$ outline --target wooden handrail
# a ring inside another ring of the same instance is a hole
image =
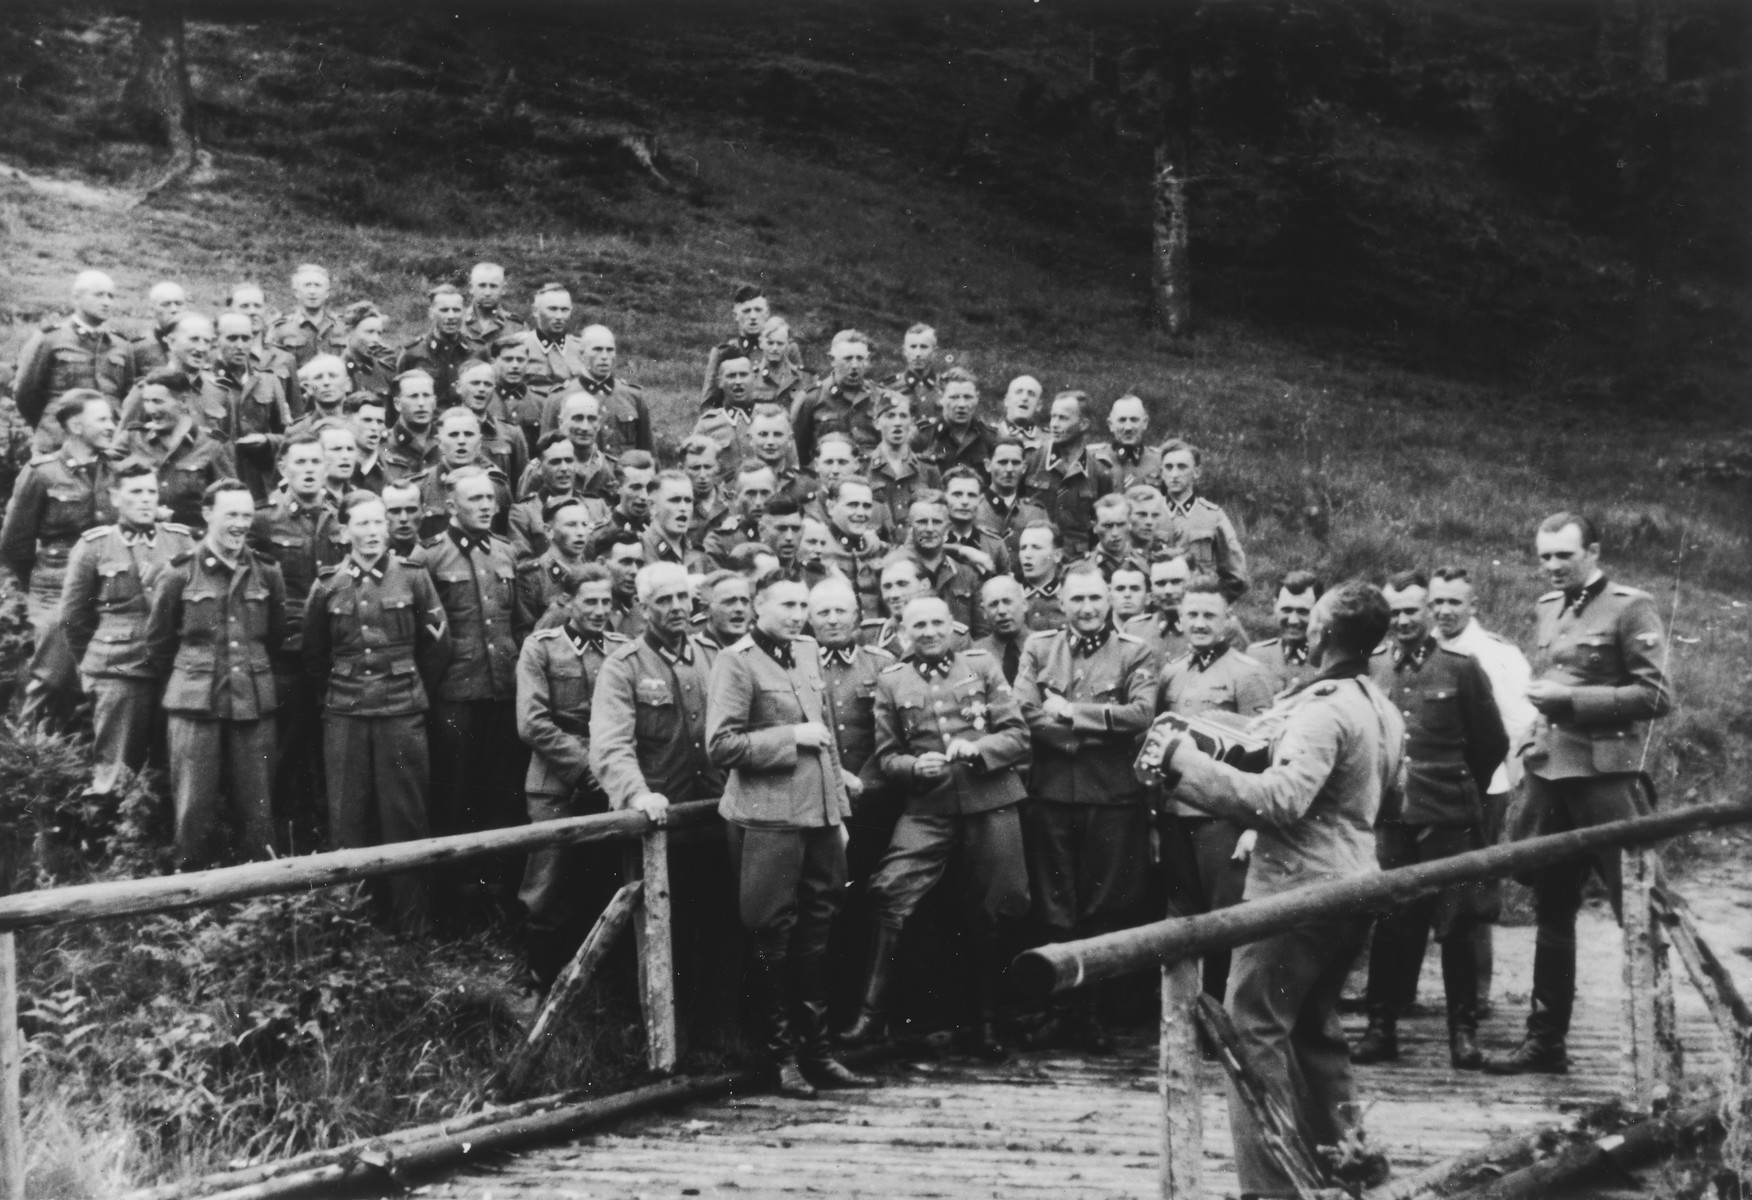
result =
[[[642,812],[628,810],[541,822],[524,826],[321,853],[183,874],[63,887],[0,897],[0,934],[33,928],[162,913],[281,893],[317,889],[410,870],[432,867],[496,854],[594,842],[639,838],[657,828],[679,829],[716,823],[716,801],[699,801],[671,806],[665,827],[654,826]]]
[[[1152,969],[1211,950],[1234,947],[1317,921],[1391,907],[1461,883],[1507,876],[1614,847],[1648,844],[1692,831],[1752,822],[1752,803],[1696,806],[1483,849],[1428,863],[1318,884],[1197,916],[1163,920],[1095,937],[1037,947],[1017,957],[1010,971],[1014,982],[1026,997],[1036,1000],[1107,979]]]

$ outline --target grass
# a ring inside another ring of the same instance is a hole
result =
[[[592,9],[589,37],[556,21],[465,36],[398,8],[379,37],[324,37],[324,24],[194,26],[192,43],[214,165],[196,185],[133,208],[122,190],[150,176],[158,152],[117,131],[104,82],[124,70],[127,22],[72,14],[0,30],[0,54],[26,80],[0,134],[0,158],[93,184],[83,203],[0,178],[0,311],[15,315],[0,354],[57,305],[75,268],[100,265],[117,277],[127,319],[141,320],[150,283],[176,277],[209,309],[239,280],[262,281],[281,304],[290,267],[311,258],[334,269],[337,300],[376,299],[405,337],[420,328],[423,287],[486,257],[505,264],[519,296],[549,277],[570,283],[582,314],[618,331],[624,373],[644,385],[667,445],[689,428],[705,348],[721,337],[733,286],[758,278],[819,365],[833,331],[855,325],[875,335],[882,369],[894,369],[905,326],[929,319],[955,361],[980,373],[991,399],[1020,371],[1107,401],[1129,389],[1145,396],[1157,435],[1184,434],[1207,450],[1207,490],[1236,516],[1257,581],[1241,617],[1263,635],[1270,579],[1301,566],[1338,578],[1455,561],[1475,570],[1487,624],[1527,643],[1537,593],[1530,530],[1548,512],[1572,506],[1603,516],[1611,573],[1653,593],[1671,624],[1675,715],[1657,725],[1647,760],[1663,796],[1677,803],[1738,798],[1752,726],[1752,565],[1744,490],[1679,481],[1683,464],[1714,456],[1722,425],[1745,419],[1744,288],[1734,275],[1686,278],[1685,348],[1644,403],[1623,403],[1620,367],[1626,249],[1609,224],[1587,229],[1499,162],[1475,79],[1455,135],[1348,100],[1300,108],[1292,134],[1235,133],[1231,171],[1204,184],[1196,334],[1172,343],[1147,324],[1133,167],[1139,146],[1075,116],[1107,101],[1077,90],[1083,42],[1049,14],[971,25],[952,7],[938,28],[827,4],[779,25],[756,50],[706,18],[658,32],[621,9]],[[420,953],[377,935],[333,895],[28,940],[32,1122],[42,1133],[32,1195],[79,1195],[408,1124],[470,1105],[512,1033],[503,951],[482,941]],[[627,1013],[612,996],[570,1069],[545,1082],[609,1081],[628,1053]],[[657,128],[667,188],[624,168],[608,147],[616,130]],[[1524,18],[1498,14],[1444,34],[1501,54]],[[1739,853],[1739,839],[1697,839],[1671,860]],[[1046,81],[1026,120],[1015,113],[1023,76]]]

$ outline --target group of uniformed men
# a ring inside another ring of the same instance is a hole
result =
[[[91,791],[107,796],[145,763],[164,714],[180,869],[204,866],[228,852],[248,856],[460,832],[600,810],[719,799],[740,918],[753,944],[750,992],[784,1090],[868,1082],[836,1062],[827,1030],[829,941],[848,890],[865,921],[861,1001],[839,1044],[862,1046],[887,1032],[903,931],[927,894],[953,870],[976,1052],[1000,1056],[994,993],[1009,928],[1031,913],[1037,938],[1077,938],[1147,918],[1157,888],[1176,912],[1198,912],[1315,878],[1448,856],[1495,840],[1519,786],[1519,824],[1544,832],[1638,810],[1640,722],[1665,712],[1661,628],[1646,595],[1605,581],[1588,520],[1564,513],[1540,527],[1537,550],[1558,590],[1540,602],[1539,679],[1514,645],[1480,628],[1467,570],[1403,571],[1378,591],[1290,572],[1274,594],[1277,636],[1248,646],[1231,607],[1250,583],[1235,525],[1199,491],[1201,454],[1183,439],[1153,440],[1140,398],[1115,399],[1098,443],[1089,396],[1017,377],[988,422],[974,374],[939,367],[933,330],[907,330],[902,372],[876,382],[866,335],[842,330],[818,379],[756,287],[733,296],[734,335],[710,350],[696,424],[672,470],[658,465],[645,396],[617,373],[615,335],[598,324],[571,334],[572,298],[561,284],[536,288],[527,324],[503,305],[504,271],[482,262],[463,288],[433,288],[428,329],[394,352],[370,303],[332,312],[327,271],[305,264],[290,279],[295,308],[273,320],[260,287],[237,286],[216,319],[191,311],[179,285],[152,288],[153,326],[131,341],[111,325],[114,284],[96,271],[74,281],[74,315],[32,337],[21,353],[15,399],[39,440],[0,530],[0,554],[26,590],[38,640],[22,707],[26,720],[55,725],[88,698],[96,741]],[[1332,1006],[1368,923],[1260,956],[1258,947],[1208,958],[1204,985],[1254,1022],[1243,1030],[1284,1063],[1292,1111],[1326,1114],[1349,1080]],[[1374,929],[1360,1061],[1396,1057],[1396,1020],[1412,997],[1430,929],[1441,942],[1453,1067],[1474,1070],[1495,896],[1481,884],[1397,911]],[[554,851],[465,873],[430,897],[424,880],[403,877],[383,897],[409,932],[488,899],[525,914],[532,970],[550,982],[580,936],[583,855]],[[1585,872],[1566,866],[1541,877],[1534,1007],[1526,1041],[1499,1070],[1560,1070],[1574,981],[1574,920]],[[1255,719],[1278,748],[1266,774],[1242,780],[1177,742],[1168,757],[1175,787],[1147,787],[1132,764],[1158,713]],[[1099,1003],[1052,1013],[1034,1036],[1106,1048]]]

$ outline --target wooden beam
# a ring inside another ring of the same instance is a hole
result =
[[[1365,1192],[1361,1200],[1435,1200],[1453,1195],[1475,1184],[1486,1169],[1493,1177],[1528,1165],[1566,1138],[1565,1129],[1557,1127],[1546,1127],[1527,1133],[1494,1139],[1484,1146],[1431,1166],[1413,1175],[1394,1180]]]
[[[1702,829],[1752,823],[1752,804],[1723,804],[1687,808],[1484,849],[1410,867],[1310,885],[1210,913],[1159,921],[1095,937],[1041,946],[1018,957],[1010,973],[1020,991],[1037,1002],[1053,994],[1162,965],[1219,948],[1231,948],[1286,930],[1361,912],[1395,906],[1464,882],[1501,877],[1623,845],[1646,844]]]
[[[0,1200],[26,1200],[24,1136],[22,1129],[21,1084],[22,1050],[18,1028],[18,975],[14,934],[0,932]]]
[[[1722,1134],[1718,1102],[1712,1101],[1646,1120],[1608,1136],[1583,1143],[1458,1195],[1454,1200],[1542,1200],[1587,1183],[1606,1180],[1621,1181],[1628,1169],[1674,1153],[1692,1139],[1712,1139]]]
[[[647,1038],[647,1062],[652,1071],[665,1074],[674,1072],[678,1058],[667,834],[659,828],[644,835],[642,868],[643,890],[636,923],[640,993]]]
[[[1658,885],[1650,892],[1657,916],[1666,928],[1670,942],[1678,951],[1694,984],[1704,999],[1722,1033],[1730,1039],[1744,1033],[1752,1033],[1752,1009],[1740,994],[1733,978],[1698,931],[1687,904],[1675,891],[1663,885]]]
[[[637,906],[643,885],[637,880],[620,888],[611,899],[572,959],[553,985],[525,1040],[499,1074],[500,1089],[507,1098],[514,1098],[523,1091],[532,1072],[558,1027],[558,1019],[582,994],[616,938],[629,922]]]
[[[1660,868],[1657,851],[1629,847],[1621,853],[1621,893],[1626,1064],[1629,1078],[1628,1095],[1635,1108],[1647,1112],[1670,1100],[1679,1085],[1682,1070],[1664,928],[1655,918],[1652,894]]]
[[[405,871],[440,866],[496,854],[520,853],[542,848],[640,837],[654,826],[642,812],[624,810],[496,830],[323,853],[184,874],[58,888],[0,897],[0,932],[167,912],[275,894],[329,887]],[[718,823],[715,800],[672,805],[664,829],[699,827]]]
[[[1159,1091],[1162,1113],[1162,1138],[1160,1183],[1162,1200],[1200,1200],[1202,1193],[1203,1130],[1199,1043],[1196,1008],[1201,988],[1201,959],[1189,958],[1161,968],[1159,1060]]]

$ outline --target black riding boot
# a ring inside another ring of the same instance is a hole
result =
[[[1480,1070],[1483,1064],[1483,1057],[1476,1044],[1477,1023],[1478,969],[1477,952],[1472,930],[1470,926],[1452,929],[1442,943],[1442,962],[1452,1067],[1458,1070]]]
[[[762,1048],[777,1073],[777,1089],[780,1094],[796,1098],[813,1099],[817,1093],[800,1071],[790,1016],[790,975],[788,957],[781,953],[756,953],[751,978],[754,1005],[760,1025]]]
[[[887,1033],[887,1010],[891,995],[900,938],[900,929],[878,924],[873,933],[864,995],[858,1016],[838,1038],[841,1045],[854,1048],[873,1045],[886,1039]]]
[[[797,1057],[804,1077],[815,1086],[833,1088],[875,1086],[874,1078],[851,1071],[833,1057],[828,1044],[827,1018],[828,1008],[825,955],[813,955],[795,960],[797,1039]]]
[[[963,1038],[964,1047],[975,1056],[989,1062],[1000,1062],[1009,1058],[1009,1051],[998,1037],[996,1024],[998,991],[1005,964],[1001,957],[995,935],[987,934],[979,938],[969,980],[970,987],[969,1024]]]

